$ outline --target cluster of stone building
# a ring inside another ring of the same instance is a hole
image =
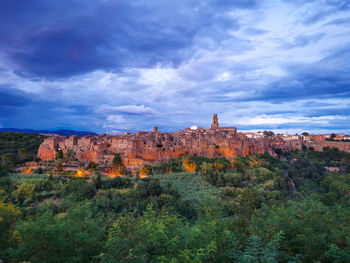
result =
[[[274,155],[277,148],[287,151],[298,149],[302,149],[302,145],[313,148],[318,151],[322,151],[323,147],[335,147],[343,151],[350,152],[350,141],[346,142],[337,140],[331,141],[327,141],[325,135],[310,135],[309,137],[296,135],[285,135],[267,136],[262,133],[247,133],[237,132],[236,127],[219,127],[217,114],[214,114],[213,121],[210,129],[200,128],[196,126],[171,133],[164,133],[159,131],[156,126],[152,132],[146,132],[128,133],[121,135],[113,135],[83,136],[85,137],[73,136],[67,138],[63,136],[52,136],[46,139],[40,146],[38,152],[38,157],[44,160],[54,160],[59,149],[66,155],[69,151],[73,152],[78,160],[85,163],[92,161],[96,163],[111,163],[114,157],[114,153],[119,153],[123,160],[124,165],[131,170],[140,167],[146,163],[154,163],[187,154],[193,156],[234,158],[240,155],[245,156],[251,154],[269,153]]]

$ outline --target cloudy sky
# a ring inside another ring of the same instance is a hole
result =
[[[99,133],[150,130],[155,124],[163,131],[174,131],[194,125],[209,127],[213,113],[218,113],[221,126],[236,126],[240,130],[272,130],[292,133],[305,131],[320,132],[328,131],[350,133],[350,0],[179,0],[175,1],[153,0],[64,0],[58,1],[36,0],[0,0],[0,127],[47,129],[63,128],[94,131]]]

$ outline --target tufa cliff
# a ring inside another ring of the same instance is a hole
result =
[[[213,114],[213,122],[210,129],[199,128],[195,126],[179,131],[171,133],[161,133],[155,125],[153,132],[138,132],[134,134],[129,133],[115,136],[108,135],[88,136],[81,137],[73,135],[68,138],[56,135],[48,138],[40,145],[37,156],[43,160],[54,160],[58,149],[62,150],[65,154],[69,151],[73,151],[76,157],[79,161],[87,163],[91,161],[98,163],[102,162],[107,163],[112,162],[114,153],[119,153],[123,159],[123,163],[127,168],[132,169],[138,168],[146,163],[154,163],[187,154],[193,156],[234,158],[240,155],[245,156],[251,154],[269,153],[273,155],[276,149],[281,149],[287,151],[295,149],[301,149],[303,144],[316,150],[322,150],[324,146],[336,147],[349,152],[349,147],[350,143],[337,144],[337,142],[302,141],[302,138],[296,137],[288,140],[282,137],[261,135],[257,136],[250,136],[250,134],[238,133],[236,127],[219,127],[217,114]]]

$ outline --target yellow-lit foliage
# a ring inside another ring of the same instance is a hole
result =
[[[214,170],[217,171],[221,171],[223,168],[223,163],[215,162],[214,165]]]
[[[80,168],[75,172],[72,175],[72,176],[80,178],[83,178],[91,174],[91,172],[89,171],[82,170],[84,169],[82,167],[78,167]]]
[[[254,167],[255,168],[261,165],[261,161],[257,160],[256,156],[250,156],[249,161],[249,167],[252,168]]]
[[[54,216],[57,218],[63,218],[67,216],[67,213],[66,212],[62,212],[57,214]]]
[[[29,167],[34,168],[38,166],[38,162],[30,162],[28,165]]]
[[[125,169],[119,168],[108,168],[104,170],[104,174],[110,178],[123,177],[125,172]]]
[[[151,170],[149,166],[145,165],[146,166],[140,167],[138,170],[140,179],[141,178],[146,178],[151,174]]]
[[[23,170],[23,173],[30,174],[32,173],[32,168],[28,168],[28,169]]]
[[[0,201],[0,229],[3,229],[4,226],[9,227],[15,219],[16,220],[21,214],[21,213],[19,209],[11,203],[7,203]]]
[[[189,159],[188,158],[184,158],[182,161],[182,163],[183,167],[186,172],[195,172],[197,167],[195,163]]]
[[[247,166],[248,166],[251,168],[256,168],[260,166],[261,165],[261,161],[256,158],[258,157],[254,156],[250,156],[248,160],[246,161],[242,160],[239,158],[237,158],[229,160],[231,167],[231,169],[236,170],[242,169]]]

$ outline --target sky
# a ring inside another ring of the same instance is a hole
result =
[[[234,126],[243,131],[271,130],[284,133],[299,133],[306,131],[315,133],[340,132],[350,133],[350,0],[179,0],[175,1],[153,0],[64,0],[58,1],[36,0],[0,0],[0,127],[13,128],[85,130],[113,134],[125,132],[150,131],[156,124],[161,131],[175,131],[195,125],[205,128],[210,127],[213,113],[218,113],[220,126]]]

